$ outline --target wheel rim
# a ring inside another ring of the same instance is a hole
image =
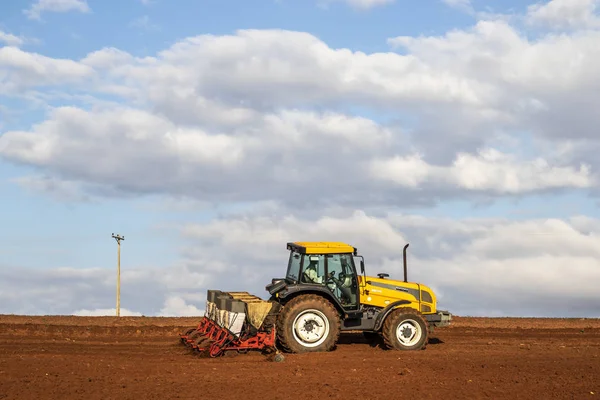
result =
[[[422,336],[422,328],[416,321],[408,319],[401,322],[397,327],[396,332],[396,336],[399,342],[404,346],[410,346],[414,345],[419,342]]]
[[[318,346],[324,342],[328,336],[330,328],[328,319],[323,313],[317,310],[312,309],[303,311],[295,318],[292,329],[294,338],[297,342],[306,347],[314,347]]]

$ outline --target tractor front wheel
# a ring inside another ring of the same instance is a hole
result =
[[[417,310],[410,308],[399,308],[394,310],[387,316],[383,326],[382,333],[385,345],[390,349],[401,350],[417,350],[426,348],[428,340],[428,324],[421,314]]]
[[[340,315],[334,306],[326,299],[321,296],[309,294],[311,295],[301,295],[291,300],[282,308],[277,321],[277,337],[282,348],[291,353],[319,352],[332,350],[337,342],[341,328]]]

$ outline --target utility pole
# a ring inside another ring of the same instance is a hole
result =
[[[116,303],[116,316],[119,317],[120,315],[120,253],[121,245],[120,241],[125,239],[124,236],[116,235],[112,232],[112,236],[116,241],[118,245],[118,256],[117,277],[117,282]]]

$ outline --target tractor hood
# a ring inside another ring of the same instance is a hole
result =
[[[388,279],[383,277],[372,277],[368,276],[365,278],[361,277],[361,302],[375,306],[384,307],[397,301],[404,300],[408,301],[417,309],[424,313],[434,313],[436,310],[436,299],[433,291],[425,285],[413,282],[406,282],[399,280]]]

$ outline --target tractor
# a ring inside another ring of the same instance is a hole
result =
[[[298,353],[330,351],[334,349],[341,333],[348,331],[362,332],[368,340],[381,342],[386,348],[396,350],[417,350],[426,348],[429,335],[435,328],[448,326],[453,318],[449,312],[437,309],[436,296],[430,288],[420,283],[408,282],[407,271],[406,244],[403,249],[404,281],[389,279],[388,273],[380,273],[375,277],[365,275],[364,257],[360,255],[355,247],[342,242],[288,242],[289,258],[285,277],[272,279],[265,288],[270,297],[264,300],[247,292],[227,292],[208,290],[205,314],[198,326],[179,335],[182,342],[200,353],[215,357],[230,351],[243,352],[250,350],[262,350],[275,353],[275,361],[284,360],[280,350],[287,353]],[[359,259],[359,273],[355,259]]]

